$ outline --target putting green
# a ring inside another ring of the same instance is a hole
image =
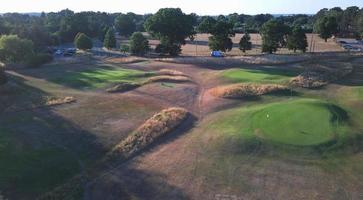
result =
[[[253,113],[251,117],[251,129],[257,137],[274,142],[292,145],[304,146],[317,145],[326,143],[337,138],[338,136],[338,129],[343,120],[347,116],[341,116],[343,111],[337,107],[321,101],[313,100],[308,100],[300,100],[281,103],[271,104]]]
[[[346,122],[348,118],[347,112],[335,105],[321,100],[300,98],[298,99],[290,99],[285,101],[274,103],[269,103],[261,105],[252,104],[249,106],[245,106],[224,111],[220,113],[210,121],[209,128],[213,131],[217,131],[227,137],[233,137],[237,141],[241,141],[241,145],[247,145],[248,141],[261,141],[278,145],[288,145],[305,147],[338,142],[342,141],[349,136],[350,128],[349,124]]]

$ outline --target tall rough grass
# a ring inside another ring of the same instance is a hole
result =
[[[285,86],[281,85],[273,84],[261,84],[263,85],[257,84],[232,84],[234,85],[223,86],[214,88],[211,90],[211,94],[218,97],[225,98],[236,98],[253,97],[275,92],[288,90],[289,88]]]
[[[116,157],[120,157],[127,158],[132,155],[136,153],[152,143],[157,139],[162,136],[168,133],[174,129],[179,125],[186,119],[188,115],[188,111],[182,108],[172,107],[174,108],[169,108],[161,111],[153,116],[149,119],[142,125],[131,135],[114,147],[112,151],[107,156],[112,158]]]

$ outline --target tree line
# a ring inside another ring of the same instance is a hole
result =
[[[244,33],[239,43],[239,48],[244,52],[252,48],[249,33],[260,33],[263,39],[262,52],[274,53],[279,48],[285,47],[295,51],[300,50],[305,52],[307,46],[306,33],[316,32],[325,40],[333,36],[363,38],[363,9],[353,6],[344,10],[338,7],[330,9],[322,9],[315,15],[274,16],[269,14],[247,15],[234,13],[226,16],[199,16],[195,14],[186,14],[177,8],[164,8],[153,14],[138,15],[133,13],[82,12],[76,13],[67,9],[59,12],[43,13],[39,15],[33,15],[14,13],[7,13],[0,16],[0,35],[4,35],[0,41],[0,61],[9,62],[31,60],[35,63],[47,58],[43,54],[47,52],[48,47],[70,42],[74,42],[79,49],[87,49],[92,48],[92,39],[97,39],[103,42],[104,47],[112,49],[116,47],[116,35],[133,40],[127,45],[122,45],[120,50],[142,55],[150,49],[146,36],[141,32],[148,32],[150,37],[160,40],[160,44],[155,48],[155,52],[163,54],[178,55],[181,51],[181,46],[185,44],[187,39],[193,41],[196,33],[210,33],[209,46],[211,50],[230,51],[233,46],[231,38],[237,33]]]

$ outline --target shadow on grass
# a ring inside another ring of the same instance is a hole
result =
[[[90,191],[85,195],[87,199],[106,199],[110,200],[129,199],[170,199],[181,200],[188,199],[187,195],[185,194],[183,190],[166,182],[165,179],[167,178],[165,175],[154,172],[143,170],[136,169],[128,165],[126,165],[112,171],[108,176],[105,176],[89,187],[88,191]]]
[[[95,136],[91,133],[72,122],[55,113],[50,107],[44,107],[36,109],[32,109],[29,102],[41,101],[43,96],[50,96],[43,91],[26,84],[21,78],[10,77],[10,84],[16,85],[17,90],[12,93],[1,94],[0,99],[4,102],[6,107],[21,108],[26,105],[29,109],[19,109],[22,111],[8,111],[0,113],[0,172],[0,187],[5,197],[11,199],[31,199],[36,197],[42,193],[52,189],[59,184],[63,183],[76,174],[80,173],[86,165],[101,157],[106,151]]]
[[[61,66],[49,66],[41,68],[35,69],[19,70],[15,72],[20,74],[37,78],[42,79],[71,88],[76,89],[84,89],[91,88],[91,89],[105,86],[110,83],[120,82],[124,82],[128,81],[131,82],[146,76],[151,76],[151,73],[145,73],[141,71],[119,68],[111,66],[104,65],[82,66],[72,65],[73,69],[65,65],[64,66],[60,65]]]

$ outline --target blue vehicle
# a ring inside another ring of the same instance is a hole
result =
[[[224,57],[224,54],[220,51],[212,51],[211,54],[212,57]]]

